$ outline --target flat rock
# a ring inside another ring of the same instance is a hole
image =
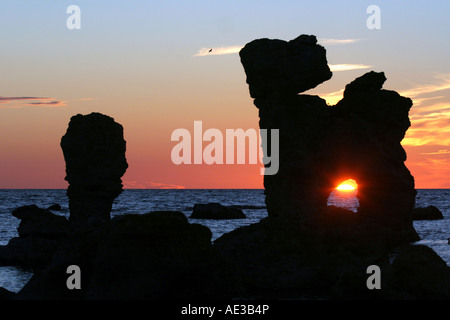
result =
[[[238,208],[231,206],[224,206],[219,203],[208,203],[206,204],[195,204],[190,218],[203,219],[241,219],[246,217],[242,210]]]
[[[432,205],[431,205],[427,207],[420,207],[414,208],[412,212],[413,220],[437,220],[442,219],[444,218],[442,212],[436,207]]]

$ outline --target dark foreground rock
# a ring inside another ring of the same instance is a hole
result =
[[[21,220],[18,229],[19,236],[11,239],[6,246],[0,246],[0,265],[15,265],[29,267],[38,267],[47,264],[52,257],[61,240],[68,236],[70,232],[69,222],[65,217],[56,215],[48,210],[40,208],[35,205],[26,205],[13,210],[12,215]]]
[[[8,300],[12,300],[15,294],[15,293],[8,290],[4,288],[0,287],[0,301]]]
[[[46,209],[48,210],[55,211],[61,211],[62,209],[61,205],[57,204],[54,204],[50,206]]]
[[[109,222],[93,228],[77,228],[56,239],[44,238],[43,231],[29,239],[28,232],[13,240],[5,247],[21,256],[14,265],[33,265],[34,275],[19,293],[1,292],[1,299],[33,300],[38,299],[60,300],[151,299],[320,299],[450,299],[450,269],[440,257],[428,247],[406,245],[401,247],[392,263],[392,245],[384,234],[391,230],[382,226],[373,229],[373,224],[360,222],[365,219],[351,211],[330,206],[327,211],[319,215],[314,225],[306,225],[296,222],[287,223],[279,218],[266,218],[255,224],[240,228],[224,235],[211,244],[211,231],[202,225],[190,223],[182,212],[158,211],[140,215],[117,216]],[[367,269],[371,264],[381,268],[381,290],[369,290],[366,284],[368,278]],[[66,269],[73,264],[81,268],[81,290],[69,290],[66,284],[69,276]],[[36,264],[37,253],[46,250],[48,254]]]
[[[47,209],[42,209],[35,205],[26,205],[13,210],[12,215],[21,220],[18,229],[19,236],[22,238],[31,237],[38,237],[56,239],[66,236],[69,231],[69,225],[67,220],[65,217],[56,215],[52,213]]]
[[[431,205],[431,206],[420,208],[414,208],[412,212],[413,221],[414,220],[437,220],[442,219],[444,218],[442,212],[436,207]]]
[[[405,245],[400,248],[397,256],[392,265],[392,273],[389,279],[391,286],[398,290],[392,292],[392,298],[415,299],[423,300],[426,299],[436,300],[441,299],[450,299],[450,268],[440,256],[429,247],[422,245]]]
[[[27,285],[16,295],[14,299],[211,299],[230,298],[238,294],[240,289],[239,281],[226,259],[211,245],[211,233],[209,229],[197,224],[190,224],[182,212],[151,212],[146,214],[120,216],[94,230],[74,233],[63,241],[46,267],[37,270]],[[81,270],[81,290],[69,290],[66,285],[68,275],[66,271],[69,265],[78,265]]]
[[[201,219],[242,219],[246,217],[242,210],[239,208],[231,206],[224,206],[219,203],[209,203],[205,204],[194,204],[193,211],[190,218]]]
[[[376,236],[377,230],[371,230],[371,226],[367,224],[367,229],[352,233],[352,225],[361,227],[360,223],[348,225],[348,229],[338,229],[334,232],[325,228],[322,233],[312,232],[307,226],[296,223],[288,224],[277,219],[269,217],[256,224],[240,228],[222,236],[214,242],[214,246],[233,263],[242,280],[247,297],[263,299],[336,299],[395,300],[438,299],[446,300],[450,298],[450,267],[429,247],[413,245],[404,245],[396,252],[387,242],[383,242],[382,235]],[[381,289],[368,289],[367,282],[369,277],[368,266],[380,267]],[[332,213],[338,213],[338,209],[332,209]],[[342,223],[352,221],[343,218]],[[432,275],[427,273],[437,271]]]

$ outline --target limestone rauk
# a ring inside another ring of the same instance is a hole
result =
[[[93,224],[104,221],[109,221],[112,204],[114,200],[122,191],[122,183],[121,179],[128,166],[125,156],[126,143],[123,137],[123,127],[108,116],[98,113],[92,113],[88,115],[79,114],[71,118],[66,134],[61,138],[61,145],[66,163],[66,179],[69,184],[67,192],[69,199],[70,221],[76,224]]]
[[[280,216],[305,221],[316,220],[322,211],[327,210],[327,198],[340,180],[352,178],[359,184],[358,195],[360,202],[359,216],[372,218],[375,223],[389,226],[395,233],[399,231],[406,236],[403,240],[414,240],[417,236],[412,226],[411,214],[415,201],[414,179],[405,165],[406,154],[400,143],[410,125],[408,114],[413,102],[393,91],[383,90],[382,86],[386,79],[384,73],[371,71],[356,79],[346,86],[343,99],[334,106],[330,106],[318,96],[299,94],[331,78],[326,58],[326,50],[317,43],[315,36],[302,35],[288,42],[280,40],[259,39],[248,43],[240,52],[241,61],[247,76],[250,93],[259,112],[260,129],[280,129],[279,170],[277,174],[263,177],[268,211],[270,217]]]

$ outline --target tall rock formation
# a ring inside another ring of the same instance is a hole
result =
[[[123,127],[108,116],[98,113],[92,113],[88,115],[76,115],[71,118],[66,134],[61,138],[61,145],[66,163],[66,179],[69,184],[67,194],[69,198],[70,223],[85,225],[109,220],[113,201],[123,191],[121,178],[128,167],[125,155],[126,143],[123,137]]]
[[[384,73],[372,71],[358,78],[346,86],[343,99],[334,106],[330,106],[319,96],[299,94],[331,78],[331,72],[327,64],[325,48],[317,44],[316,36],[302,35],[288,42],[280,40],[258,39],[247,44],[239,53],[246,74],[251,97],[259,111],[260,129],[279,129],[279,173],[264,176],[264,184],[269,217],[279,217],[302,222],[323,224],[327,214],[327,198],[340,181],[351,178],[357,180],[360,205],[358,217],[390,229],[396,235],[402,234],[403,240],[417,238],[413,228],[411,214],[415,201],[414,179],[405,165],[406,154],[400,143],[410,125],[408,114],[413,102],[393,91],[383,90],[382,86],[386,79]]]

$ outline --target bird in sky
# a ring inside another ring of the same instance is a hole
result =
[[[208,51],[211,52],[212,52],[213,49],[212,48]]]

